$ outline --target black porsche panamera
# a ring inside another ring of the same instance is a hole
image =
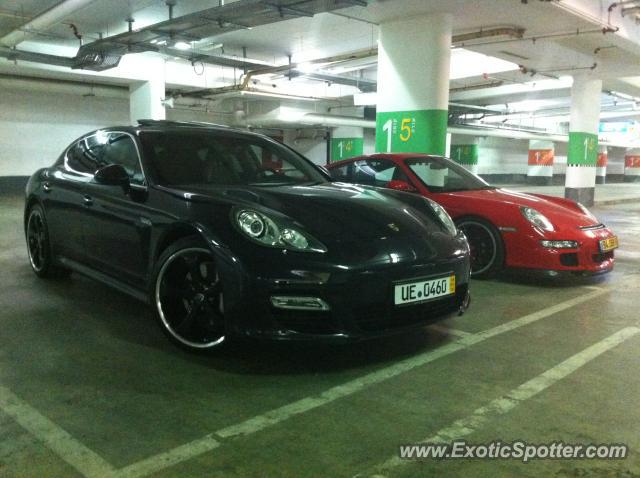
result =
[[[402,192],[332,182],[327,174],[291,149],[265,136],[218,126],[148,120],[134,126],[108,128],[92,132],[73,142],[51,167],[38,170],[27,183],[24,221],[29,257],[33,271],[40,277],[58,277],[75,271],[105,283],[153,305],[161,328],[174,343],[192,350],[212,349],[229,337],[347,341],[399,332],[462,312],[468,307],[469,255],[467,242],[441,207],[428,199]]]

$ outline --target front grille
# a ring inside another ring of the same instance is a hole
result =
[[[354,309],[354,318],[358,327],[362,330],[368,332],[381,331],[429,323],[443,316],[457,311],[467,292],[467,285],[456,288],[456,295],[420,304],[400,306],[373,304]]]
[[[291,310],[282,310],[278,309],[273,311],[272,313],[278,324],[281,329],[303,334],[332,334],[337,332],[336,328],[334,325],[331,312]]]
[[[560,261],[563,266],[571,267],[575,267],[579,265],[578,254],[576,253],[564,253],[560,255]]]

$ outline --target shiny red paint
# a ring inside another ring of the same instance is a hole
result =
[[[615,236],[611,230],[589,215],[585,214],[576,202],[568,199],[538,194],[521,193],[500,188],[457,192],[437,193],[431,192],[404,162],[408,159],[428,156],[417,154],[403,154],[379,154],[357,157],[334,163],[328,166],[330,170],[358,160],[378,158],[390,159],[404,172],[418,193],[441,204],[455,221],[467,217],[481,218],[491,223],[500,231],[505,250],[505,266],[546,270],[600,273],[612,270],[614,263],[614,251],[601,254],[598,241]],[[550,220],[554,227],[554,231],[550,232],[538,229],[525,219],[521,212],[521,207],[530,207],[536,209]],[[575,249],[550,249],[542,246],[541,240],[565,240],[578,242],[579,246]],[[561,261],[561,254],[577,254],[578,266],[566,266]]]

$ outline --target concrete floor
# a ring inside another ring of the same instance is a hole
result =
[[[210,357],[187,355],[168,343],[144,306],[114,291],[76,275],[59,283],[39,280],[29,269],[21,228],[21,199],[0,198],[0,477],[132,476],[287,477],[346,476],[481,476],[640,477],[640,373],[640,342],[637,291],[640,286],[640,204],[601,207],[594,211],[617,231],[622,241],[616,271],[604,278],[586,280],[530,278],[521,274],[507,274],[498,280],[472,283],[473,305],[468,314],[416,335],[343,347],[242,344]],[[475,443],[522,439],[530,442],[627,443],[631,456],[619,461],[539,461],[531,462],[483,460],[387,462],[398,453],[398,446],[426,439],[440,432]],[[570,371],[557,365],[626,328],[627,338],[599,355],[590,355]],[[511,409],[483,408],[533,379],[531,386],[545,385],[532,395],[510,400]]]

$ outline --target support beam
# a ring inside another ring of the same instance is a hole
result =
[[[376,130],[376,152],[417,152],[444,155],[446,147],[449,89],[449,77],[452,18],[451,14],[437,14],[380,24],[380,41],[378,59],[378,84]]]
[[[452,135],[450,149],[450,158],[467,169],[474,174],[478,174],[479,154],[479,139],[476,137]]]
[[[572,88],[569,141],[565,190],[565,197],[578,201],[590,207],[594,202],[596,169],[598,150],[598,131],[602,85],[602,80],[594,79],[586,75],[575,75]]]
[[[142,119],[164,120],[166,117],[164,102],[165,97],[164,63],[160,58],[153,66],[149,72],[150,79],[146,81],[132,83],[129,88],[130,94],[130,120],[131,124],[136,124],[137,120]]]
[[[599,149],[596,168],[596,184],[606,184],[606,179],[608,160],[608,150],[606,145],[599,145]]]
[[[551,141],[537,140],[529,140],[527,183],[529,184],[544,185],[552,185],[554,156],[554,143]]]
[[[362,155],[364,150],[364,129],[360,127],[354,127],[342,126],[334,129],[331,136],[331,162],[343,160]]]

